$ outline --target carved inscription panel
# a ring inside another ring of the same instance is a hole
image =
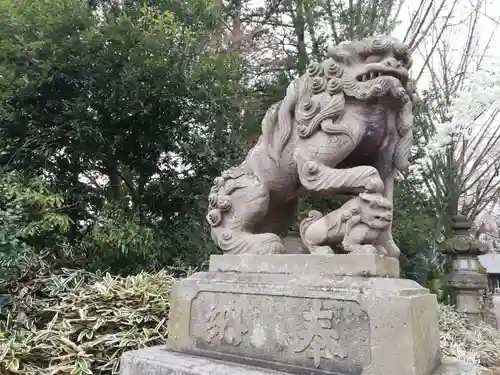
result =
[[[196,348],[204,351],[241,357],[252,360],[272,362],[298,368],[310,368],[322,373],[361,374],[364,367],[370,364],[370,329],[368,316],[356,301],[289,297],[247,294],[236,294],[212,292],[200,292],[192,302],[190,329],[190,335]]]

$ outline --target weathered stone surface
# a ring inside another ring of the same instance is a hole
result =
[[[166,347],[160,346],[125,353],[121,359],[120,368],[120,375],[289,375],[285,373],[248,366],[235,364],[217,360],[171,352],[167,351]]]
[[[198,273],[180,282],[172,291],[169,333],[169,346],[171,350],[270,368],[298,374],[429,375],[439,366],[439,338],[437,324],[437,304],[436,297],[413,281],[393,278],[367,278],[351,276],[326,276],[318,270],[315,274],[302,275],[290,274],[219,272]]]
[[[125,353],[121,359],[120,370],[120,375],[288,375],[291,373],[269,370],[256,367],[232,363],[198,356],[176,353],[167,350],[167,348],[162,346],[158,346],[149,348]],[[453,358],[444,358],[442,364],[434,375],[486,375],[492,372],[479,372],[475,366],[466,363]],[[398,375],[400,374],[387,373],[384,375]],[[315,373],[309,372],[304,374],[310,375]]]
[[[279,236],[288,230],[295,217],[298,198],[306,193],[330,196],[343,191],[355,196],[336,211],[323,214],[315,210],[299,225],[303,242],[311,253],[333,253],[333,248],[338,246],[348,253],[376,253],[397,258],[401,254],[391,235],[393,189],[396,172],[407,168],[413,140],[412,129],[412,108],[413,86],[410,82],[408,70],[411,65],[411,50],[392,36],[378,36],[350,42],[346,41],[329,49],[325,60],[311,63],[305,72],[288,86],[285,97],[267,110],[262,122],[262,135],[241,164],[224,171],[214,181],[209,194],[206,218],[211,228],[211,237],[223,252],[233,254],[277,254],[287,251]]]
[[[210,259],[210,272],[235,272],[258,273],[290,274],[299,275],[317,275],[322,277],[335,276],[372,276],[398,278],[400,274],[398,259],[383,257],[375,254],[343,255],[328,255],[310,254],[298,255],[284,254],[279,256],[273,255],[227,255],[212,255]]]
[[[456,306],[458,311],[466,313],[470,321],[477,324],[482,318],[482,304],[483,294],[487,287],[487,275],[479,271],[479,265],[478,256],[486,251],[486,249],[481,242],[470,233],[471,229],[471,222],[467,221],[465,216],[453,216],[452,227],[455,230],[453,236],[445,241],[445,252],[451,256],[453,264],[453,270],[451,276],[448,281],[447,285],[451,292],[452,301]]]
[[[368,315],[356,301],[328,299],[316,299],[289,297],[276,298],[272,296],[251,294],[229,295],[220,293],[200,292],[193,301],[191,313],[195,316],[206,316],[206,320],[192,319],[190,329],[195,348],[208,351],[217,352],[223,346],[226,353],[237,355],[247,353],[260,361],[266,361],[302,364],[312,364],[314,368],[319,368],[330,360],[337,363],[336,370],[342,373],[361,373],[364,367],[370,364],[370,331]],[[207,315],[207,306],[211,310]],[[289,313],[296,310],[296,314]]]

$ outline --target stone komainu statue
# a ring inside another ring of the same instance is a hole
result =
[[[411,63],[408,47],[392,37],[385,36],[344,43],[330,48],[327,59],[320,63],[312,63],[304,74],[289,85],[284,99],[269,108],[262,122],[262,135],[242,164],[225,171],[215,180],[210,192],[207,217],[213,240],[223,251],[232,254],[272,254],[286,252],[279,236],[285,234],[295,218],[298,198],[307,191],[324,195],[331,195],[339,192],[355,194],[353,198],[336,211],[324,215],[314,210],[299,226],[302,240],[312,253],[333,253],[332,247],[341,247],[345,252],[370,253],[399,257],[400,251],[393,240],[391,232],[393,184],[397,171],[406,169],[412,144],[412,97],[408,74]]]

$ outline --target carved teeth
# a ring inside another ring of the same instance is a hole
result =
[[[361,75],[361,81],[363,82],[374,79],[375,78],[379,77],[383,74],[382,73],[376,72],[371,72]]]
[[[378,72],[375,71],[373,72],[366,73],[361,76],[361,81],[365,81],[377,78],[383,76],[391,76],[396,78],[401,79],[398,75],[392,73],[388,73]]]
[[[360,76],[360,81],[365,82],[365,81],[370,80],[383,76],[391,76],[401,80],[401,76],[400,78],[397,74],[390,73],[386,73],[374,71],[363,74],[363,75]]]

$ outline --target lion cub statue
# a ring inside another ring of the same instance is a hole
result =
[[[374,253],[398,258],[401,252],[393,240],[391,231],[393,190],[396,173],[407,168],[412,144],[412,106],[413,96],[408,71],[412,63],[408,47],[392,37],[382,36],[340,44],[329,49],[327,59],[319,63],[310,63],[305,74],[295,80],[288,86],[285,98],[269,108],[262,122],[262,134],[241,165],[229,169],[216,178],[209,194],[207,220],[211,227],[212,240],[227,254],[275,254],[287,252],[279,237],[284,235],[294,220],[299,197],[309,192],[325,195],[348,193],[355,196],[339,209],[325,215],[313,210],[300,226],[301,239],[311,253],[333,253],[336,247],[348,253]]]

